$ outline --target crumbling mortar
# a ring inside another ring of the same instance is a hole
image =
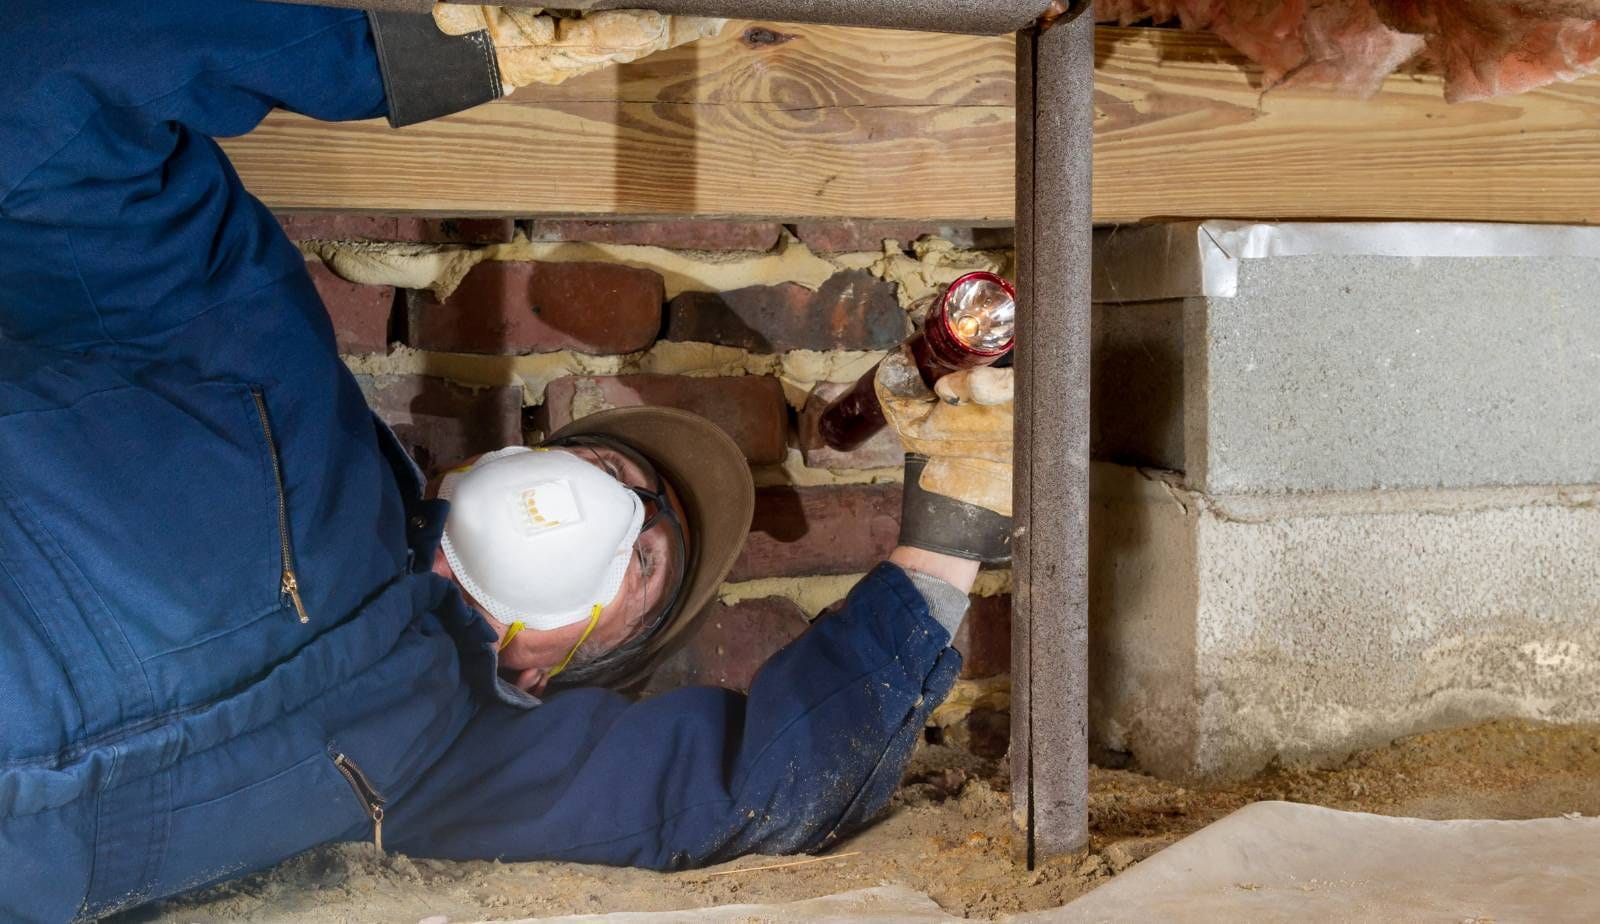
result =
[[[796,447],[790,445],[784,462],[774,465],[760,465],[751,467],[756,487],[799,487],[868,484],[897,484],[903,482],[903,468],[899,466],[883,468],[855,469],[837,469],[807,466],[803,453]]]
[[[895,285],[900,305],[910,313],[944,285],[969,272],[983,270],[1014,276],[1014,253],[1002,250],[963,250],[944,239],[930,235],[912,243],[908,254],[899,241],[887,240],[882,251],[820,255],[786,230],[773,251],[690,251],[651,246],[581,242],[533,242],[519,229],[511,243],[471,247],[456,245],[355,241],[305,240],[296,244],[307,259],[319,259],[335,274],[350,282],[430,291],[441,301],[450,296],[472,268],[485,261],[592,262],[617,264],[654,271],[662,276],[668,300],[686,292],[722,292],[758,285],[798,284],[814,291],[839,272],[864,270]]]
[[[795,350],[780,354],[757,354],[738,347],[679,341],[659,341],[648,350],[629,354],[593,355],[567,350],[548,353],[511,355],[430,352],[399,345],[386,354],[345,355],[344,360],[353,373],[369,375],[425,375],[468,387],[521,387],[526,407],[543,405],[547,386],[554,380],[569,376],[614,376],[632,374],[662,374],[701,377],[768,375],[780,379],[790,406],[799,411],[818,382],[850,384],[884,358],[884,351],[830,351]]]

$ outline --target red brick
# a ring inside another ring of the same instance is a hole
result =
[[[899,485],[846,485],[796,488],[780,487],[758,489],[752,531],[728,579],[738,581],[770,577],[863,573],[885,559],[898,543],[901,493]]]
[[[965,621],[956,634],[953,644],[964,656],[962,676],[969,679],[980,679],[1009,673],[1011,648],[1011,595],[1004,594],[987,597],[974,596]]]
[[[548,263],[485,261],[472,269],[455,292],[442,304],[427,290],[408,294],[409,342],[421,350],[505,354],[548,352],[567,349],[596,354],[622,354],[649,348],[660,330],[664,285],[661,277],[653,271],[603,263]]]
[[[799,349],[826,350],[886,350],[902,342],[911,332],[911,324],[899,303],[894,285],[863,270],[837,274],[815,291],[794,283],[771,286],[754,286],[721,293],[689,292],[680,295],[669,304],[666,339],[715,343],[740,347],[757,353],[776,353]]]
[[[549,384],[538,420],[547,433],[556,431],[574,418],[574,403],[586,412],[608,408],[648,405],[680,408],[708,418],[730,435],[752,463],[773,464],[785,459],[789,410],[779,381],[765,376],[703,377],[646,374],[611,377],[564,377]]]
[[[702,220],[656,222],[640,221],[553,221],[539,220],[531,223],[530,238],[537,242],[570,241],[655,246],[672,249],[715,251],[769,251],[777,245],[782,229],[780,224]]]
[[[812,251],[826,253],[857,252],[881,252],[885,240],[895,240],[906,246],[926,235],[938,235],[941,231],[941,226],[909,223],[889,223],[842,221],[838,222],[801,223],[794,226],[797,235]]]
[[[943,744],[969,752],[978,757],[990,760],[999,760],[1007,757],[1010,741],[1010,710],[1000,710],[980,707],[973,710],[953,725],[943,728]]]
[[[383,216],[328,213],[296,213],[276,216],[286,233],[294,241],[313,240],[480,244],[509,242],[514,237],[515,221],[511,219],[430,219],[406,216]]]
[[[473,389],[425,376],[380,375],[356,377],[372,409],[389,424],[425,473],[435,474],[471,456],[523,442],[521,388],[505,387]]]
[[[766,597],[729,605],[714,603],[710,605],[687,640],[654,671],[644,690],[647,695],[688,686],[716,686],[743,692],[748,690],[757,672],[773,655],[804,632],[809,624],[804,612],[792,601],[783,597]]]
[[[383,241],[400,241],[413,239],[401,236],[401,219],[394,216],[381,216],[317,213],[297,213],[277,216],[285,232],[292,240]]]
[[[888,426],[852,451],[842,452],[828,447],[818,431],[818,422],[822,412],[832,400],[850,389],[850,384],[819,383],[814,388],[799,416],[797,425],[798,441],[805,464],[810,467],[843,470],[853,470],[898,467],[904,464],[904,449],[898,437]]]
[[[510,218],[456,218],[452,219],[404,219],[406,231],[416,234],[419,241],[430,243],[488,244],[510,243],[513,239],[516,229],[516,221]]]
[[[396,291],[394,287],[364,285],[348,282],[335,274],[319,261],[307,261],[307,269],[327,310],[334,327],[339,353],[375,353],[387,351],[389,326],[395,303]]]
[[[967,249],[996,250],[1011,250],[1015,248],[1015,229],[1011,227],[982,227],[978,228],[943,229],[942,235],[960,248]]]

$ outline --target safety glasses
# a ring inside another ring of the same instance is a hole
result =
[[[643,554],[644,539],[657,527],[663,527],[669,542],[667,558],[672,569],[666,584],[666,591],[637,622],[637,628],[624,643],[596,658],[570,665],[560,676],[558,686],[594,685],[620,673],[648,647],[650,641],[675,615],[689,572],[688,545],[685,527],[670,502],[665,479],[647,458],[621,439],[597,434],[585,434],[565,437],[545,443],[542,447],[567,449],[598,465],[639,498],[645,509],[645,516],[635,554]],[[599,449],[615,452],[630,462],[640,475],[621,472]],[[642,568],[649,565],[641,559]]]

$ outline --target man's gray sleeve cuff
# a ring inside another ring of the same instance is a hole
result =
[[[501,97],[502,89],[493,43],[486,30],[453,37],[440,31],[430,12],[369,11],[368,15],[376,47],[388,104],[389,123],[398,128],[467,109]]]
[[[912,583],[928,604],[930,615],[949,632],[952,639],[964,619],[970,603],[968,595],[946,581],[918,572],[907,570],[906,572]]]

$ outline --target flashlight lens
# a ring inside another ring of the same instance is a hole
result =
[[[1014,339],[1016,307],[1015,300],[997,280],[978,277],[969,279],[952,289],[947,296],[946,309],[950,329],[968,348],[985,353],[999,352],[1009,347]]]

